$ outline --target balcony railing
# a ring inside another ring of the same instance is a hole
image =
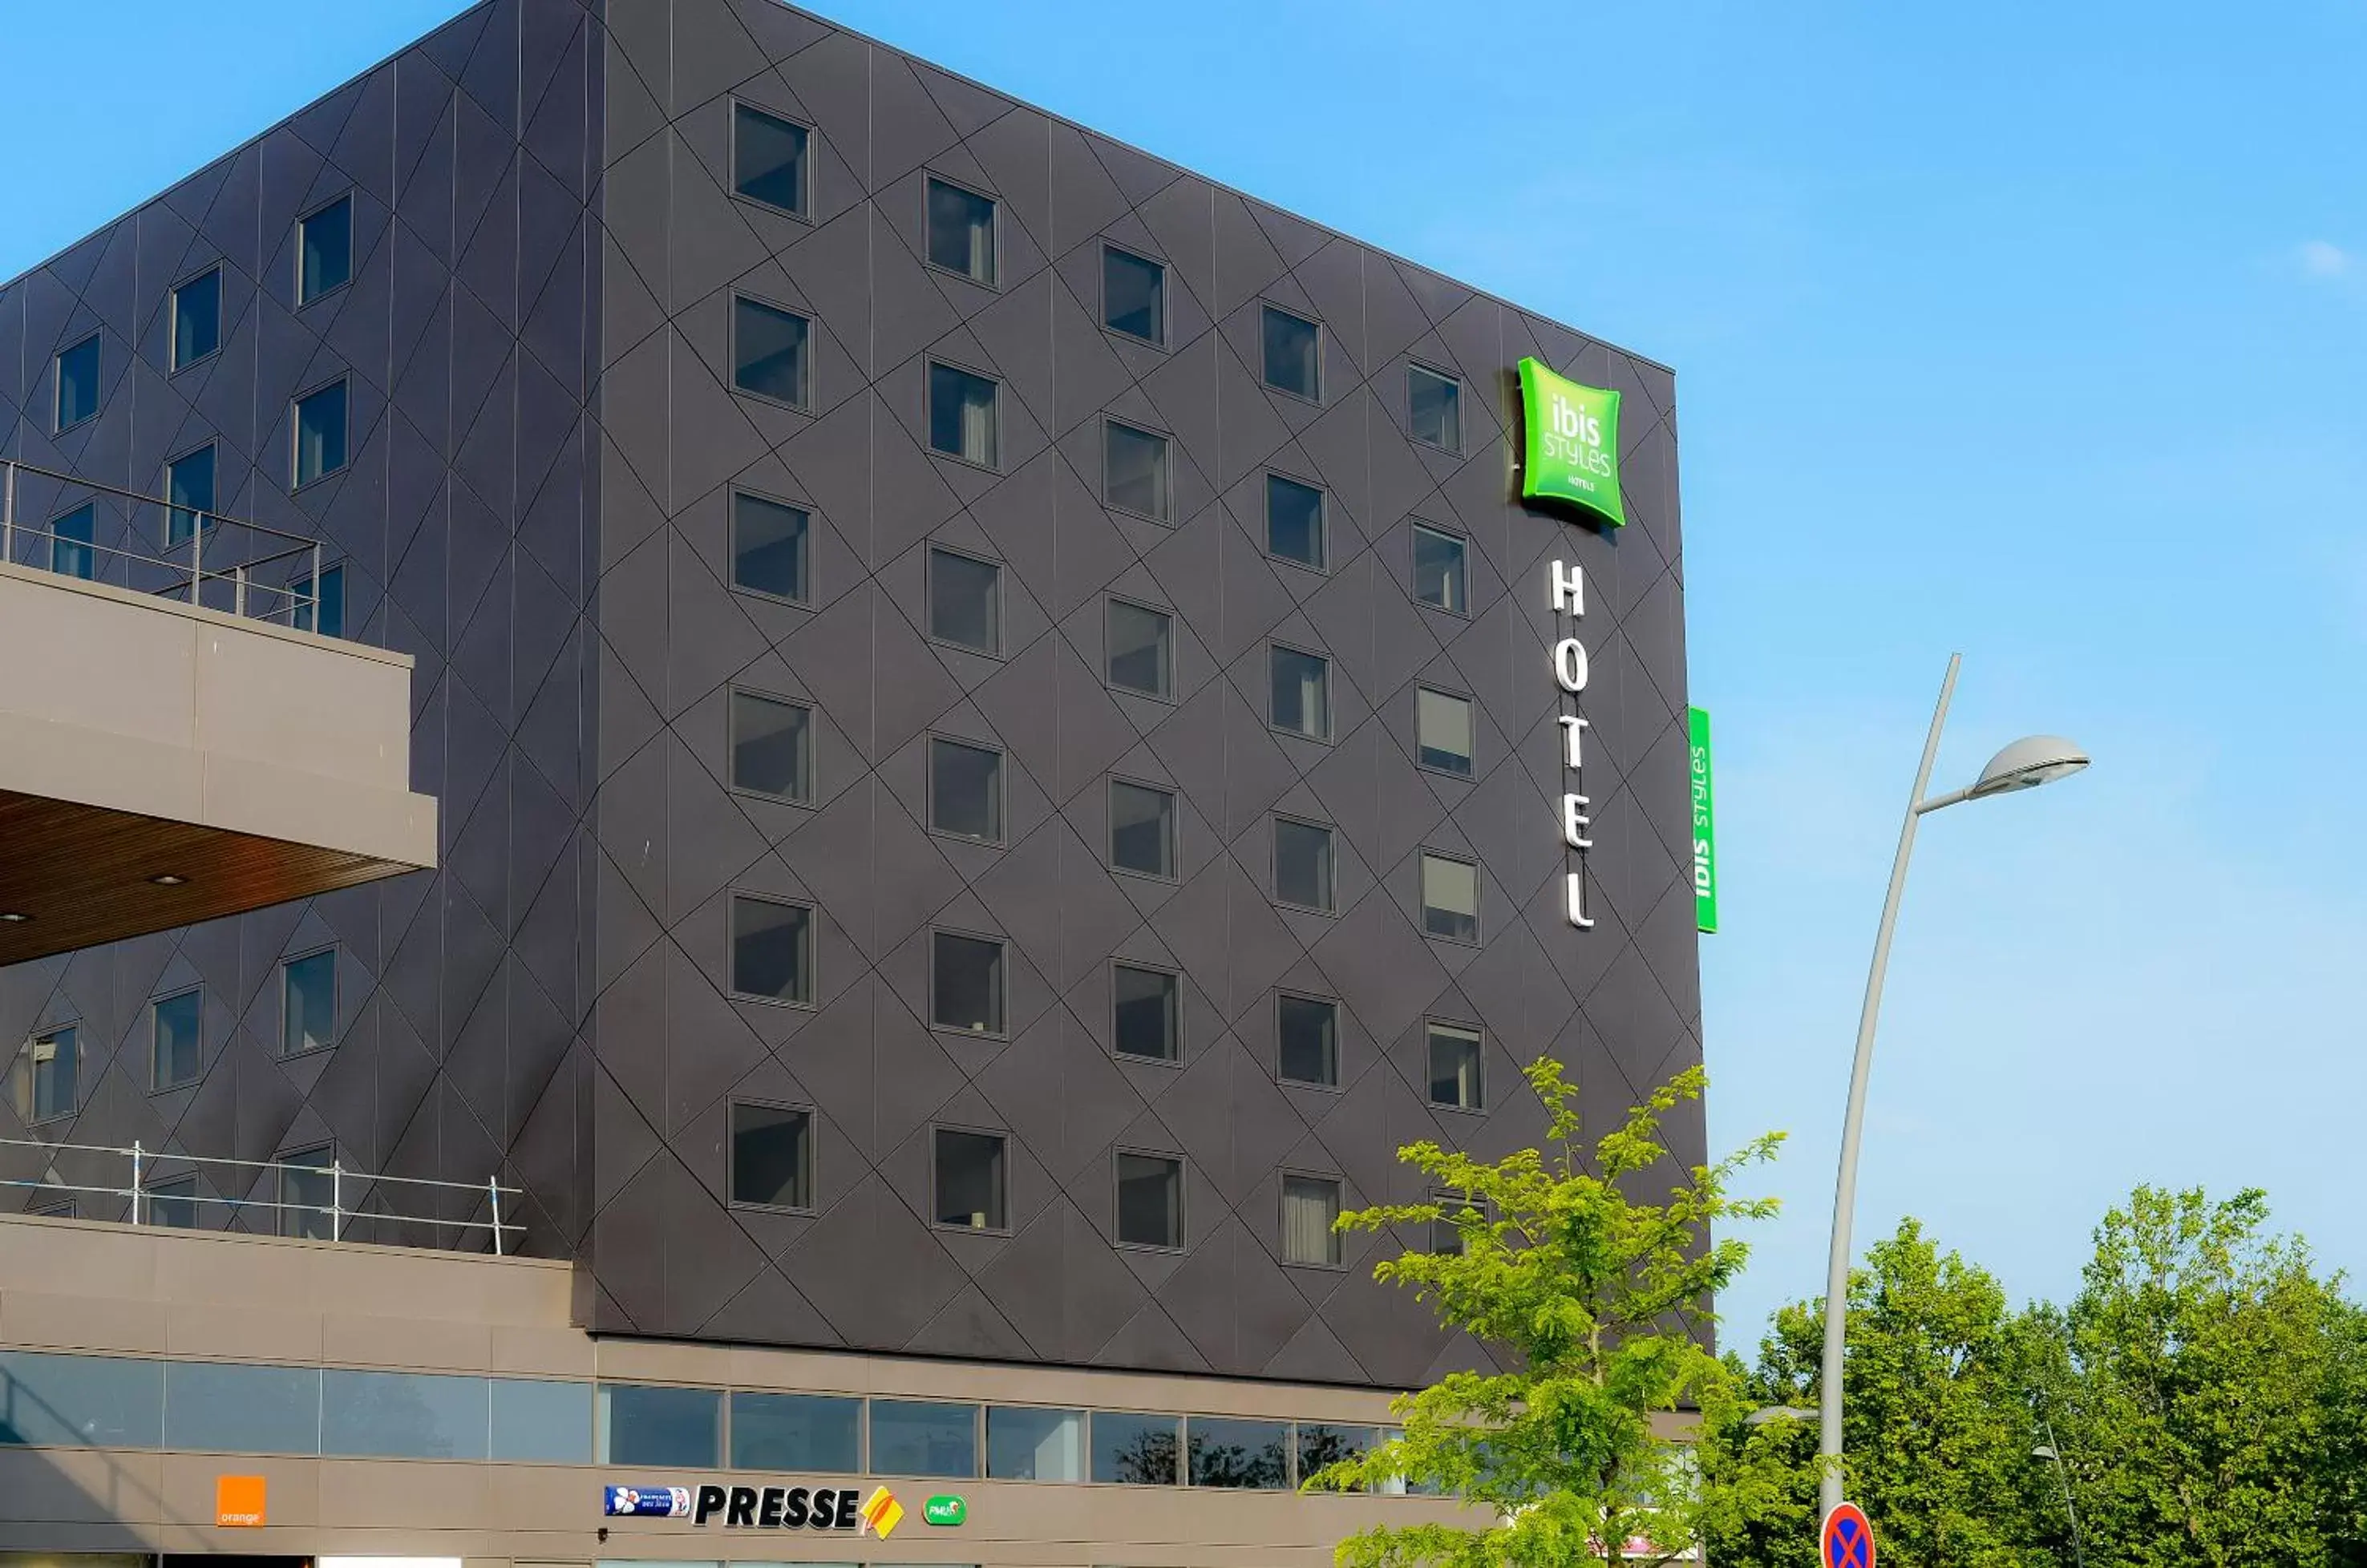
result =
[[[18,461],[0,461],[0,561],[111,584],[302,630],[318,630],[323,552],[320,542],[246,520]],[[119,516],[123,539],[164,541],[155,554],[100,543],[102,506],[110,522]]]
[[[523,1190],[491,1178],[480,1184],[359,1172],[341,1164],[246,1160],[153,1151],[137,1142],[127,1147],[0,1138],[0,1169],[21,1169],[29,1162],[13,1151],[36,1151],[44,1168],[40,1177],[0,1176],[0,1186],[28,1191],[24,1212],[38,1214],[71,1202],[76,1219],[127,1220],[132,1226],[256,1231],[318,1239],[379,1241],[413,1246],[423,1235],[430,1246],[469,1248],[473,1238],[487,1238],[495,1256],[513,1251],[526,1226],[503,1215],[515,1213]],[[210,1170],[229,1173],[211,1184],[224,1190],[240,1185],[271,1196],[236,1196],[198,1193],[192,1179]],[[61,1164],[82,1166],[91,1179],[76,1182],[61,1179]],[[112,1165],[122,1171],[122,1183],[103,1179]],[[210,1213],[220,1213],[222,1224],[201,1224]]]

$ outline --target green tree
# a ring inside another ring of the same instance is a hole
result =
[[[2295,1568],[2357,1561],[2361,1364],[2357,1311],[2340,1299],[2338,1281],[2317,1279],[2303,1242],[2268,1234],[2265,1195],[2253,1190],[2214,1203],[2200,1189],[2174,1192],[2143,1186],[2100,1224],[2080,1292],[2057,1321],[2063,1347],[2061,1378],[2047,1393],[2052,1420],[2062,1438],[2091,1562],[2150,1567],[2257,1564]]]
[[[1773,1213],[1774,1200],[1734,1198],[1728,1187],[1742,1168],[1771,1158],[1781,1138],[1773,1134],[1664,1185],[1660,1118],[1704,1090],[1699,1068],[1680,1074],[1586,1150],[1575,1087],[1557,1062],[1541,1058],[1524,1075],[1550,1116],[1545,1145],[1487,1163],[1424,1141],[1399,1152],[1445,1201],[1376,1207],[1341,1216],[1342,1230],[1451,1227],[1456,1247],[1409,1252],[1376,1265],[1377,1279],[1414,1290],[1448,1324],[1490,1347],[1502,1371],[1455,1373],[1395,1403],[1403,1434],[1309,1478],[1315,1489],[1379,1488],[1398,1479],[1462,1496],[1491,1524],[1375,1526],[1339,1543],[1341,1568],[1563,1568],[1571,1564],[1663,1560],[1693,1544],[1725,1499],[1698,1485],[1688,1449],[1654,1426],[1691,1408],[1722,1416],[1737,1396],[1730,1373],[1708,1349],[1711,1297],[1743,1267],[1746,1244],[1712,1227]]]
[[[1908,1568],[2004,1568],[2045,1559],[2032,1459],[2038,1438],[2029,1380],[2039,1354],[1995,1278],[1953,1251],[1943,1253],[1911,1217],[1868,1251],[1864,1268],[1852,1272],[1843,1404],[1846,1490],[1874,1522],[1883,1561]],[[1743,1420],[1750,1411],[1812,1411],[1821,1403],[1822,1303],[1802,1302],[1778,1312],[1754,1369],[1743,1375],[1741,1406],[1704,1429],[1700,1459],[1709,1485],[1754,1500],[1714,1518],[1708,1547],[1712,1562],[1810,1568],[1818,1562],[1818,1428],[1812,1416]]]

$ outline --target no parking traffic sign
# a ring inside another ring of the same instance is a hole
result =
[[[1870,1523],[1858,1505],[1843,1501],[1825,1516],[1820,1531],[1820,1559],[1825,1568],[1875,1568],[1875,1547]]]

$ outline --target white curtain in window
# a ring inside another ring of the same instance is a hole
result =
[[[1340,1212],[1340,1188],[1336,1182],[1305,1178],[1285,1177],[1283,1197],[1283,1234],[1285,1262],[1335,1265],[1341,1261],[1340,1238],[1331,1227]]]

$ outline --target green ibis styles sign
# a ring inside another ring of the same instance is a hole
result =
[[[1718,928],[1710,720],[1707,712],[1698,707],[1689,708],[1690,773],[1693,875],[1699,932],[1715,933]]]
[[[1588,387],[1557,374],[1533,357],[1523,357],[1518,367],[1524,421],[1521,496],[1524,500],[1559,502],[1585,509],[1612,526],[1625,524],[1619,473],[1619,391]]]

